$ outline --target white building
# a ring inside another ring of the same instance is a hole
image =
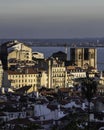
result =
[[[77,72],[71,72],[72,75],[74,75],[74,78],[85,78],[86,76],[86,72],[79,72],[75,71]]]
[[[0,117],[1,120],[5,122],[6,121],[10,121],[11,120],[21,118],[19,119],[26,118],[26,112],[24,111],[19,111],[11,112],[13,111],[9,112],[3,112],[1,116]]]
[[[74,79],[77,78],[85,78],[86,76],[86,72],[82,69],[80,67],[72,66],[68,66],[67,69],[68,72],[69,70],[70,74],[72,74]]]
[[[39,52],[32,52],[32,57],[36,59],[44,59],[44,54]]]
[[[55,106],[50,106],[50,108],[48,104],[44,103],[45,104],[35,104],[34,109],[34,116],[40,117],[40,120],[53,120],[51,119],[56,120],[63,118],[66,114],[64,114],[64,112],[60,110],[60,105],[56,106],[56,108],[55,109],[51,108]]]

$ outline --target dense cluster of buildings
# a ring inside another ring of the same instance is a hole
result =
[[[70,61],[67,60],[67,50],[64,52],[60,51],[52,54],[51,56],[46,59],[43,53],[37,52],[32,52],[32,48],[31,48],[25,44],[15,40],[11,41],[5,43],[1,45],[0,52],[0,87],[1,95],[0,100],[3,104],[2,108],[4,109],[6,107],[5,103],[9,102],[9,96],[10,96],[11,105],[10,105],[12,113],[7,110],[0,115],[0,119],[3,119],[4,122],[13,120],[19,118],[23,119],[28,118],[30,122],[32,121],[36,123],[36,119],[34,118],[39,118],[38,122],[39,121],[43,122],[42,126],[45,122],[43,121],[48,121],[49,124],[55,123],[56,120],[60,124],[62,118],[69,114],[69,108],[74,111],[73,107],[75,107],[75,110],[79,109],[84,112],[86,109],[84,100],[75,97],[76,96],[81,95],[80,87],[80,80],[87,77],[87,76],[96,79],[99,85],[98,88],[98,95],[104,95],[104,81],[103,72],[98,72],[97,67],[97,52],[96,48],[70,48]],[[24,95],[24,100],[22,103],[22,98],[21,94],[27,94],[26,97]],[[104,104],[100,101],[102,106],[97,109],[104,109]],[[98,106],[95,104],[95,100],[92,101],[93,105]],[[71,96],[74,95],[74,98],[72,97],[70,100],[68,96]],[[6,96],[7,92],[11,94],[8,96]],[[90,119],[95,120],[93,116]],[[15,112],[13,113],[14,109],[15,107]],[[13,124],[10,121],[9,124]],[[15,103],[12,102],[14,99]],[[37,93],[41,91],[41,93]],[[51,96],[47,98],[47,96]],[[66,96],[67,98],[68,100],[66,100]]]
[[[16,89],[20,88],[24,86],[28,85],[32,86],[30,91],[36,91],[38,87],[45,86],[43,87],[53,88],[58,87],[56,86],[63,88],[68,87],[72,87],[74,82],[73,83],[73,79],[86,77],[86,70],[90,69],[89,70],[89,75],[93,77],[94,77],[97,72],[97,56],[96,49],[94,48],[71,48],[70,53],[70,61],[67,61],[67,53],[59,51],[59,52],[54,53],[47,59],[45,59],[44,54],[43,54],[39,52],[32,52],[32,48],[31,48],[23,43],[19,42],[16,39],[15,41],[11,41],[3,44],[1,46],[0,57],[2,65],[1,70],[0,68],[2,74],[1,75],[2,82],[0,86],[5,87],[3,82],[7,79],[9,83],[10,81],[10,85],[13,90]]]

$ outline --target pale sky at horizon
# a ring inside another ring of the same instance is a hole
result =
[[[78,37],[76,38],[82,37],[80,38],[87,37],[103,37],[104,35],[104,0],[0,0],[0,38],[71,38]]]

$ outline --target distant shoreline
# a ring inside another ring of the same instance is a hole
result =
[[[6,42],[10,41],[17,40],[21,42],[25,43],[30,46],[36,46],[40,47],[38,46],[44,46],[42,47],[47,46],[62,46],[77,47],[104,47],[104,38],[77,38],[63,39],[59,38],[61,39],[47,39],[49,38],[45,39],[34,39],[36,38],[32,39],[16,39],[12,38],[14,39],[0,39],[0,45]]]

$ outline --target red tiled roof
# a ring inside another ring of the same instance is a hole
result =
[[[7,73],[11,75],[24,74],[37,74],[39,72],[35,69],[31,68],[26,68],[24,69],[12,71],[13,70],[7,70]]]
[[[70,90],[70,88],[61,88],[59,89],[63,92],[69,92]]]

